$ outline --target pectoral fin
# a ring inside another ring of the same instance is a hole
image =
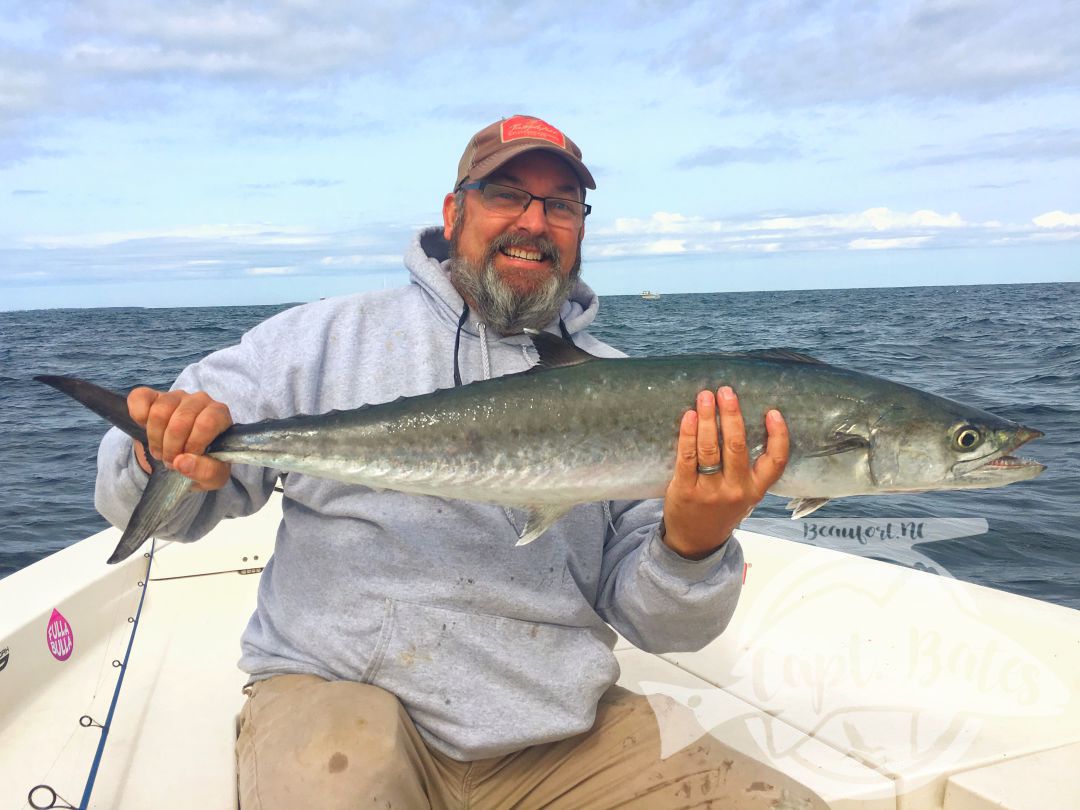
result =
[[[864,436],[853,433],[838,432],[823,445],[804,452],[803,456],[808,458],[829,456],[847,452],[867,449],[870,445],[869,440]]]
[[[190,490],[191,481],[179,473],[169,469],[148,454],[147,458],[151,466],[152,473],[144,491],[134,510],[120,541],[107,563],[115,564],[129,557],[166,521],[175,507]],[[101,416],[139,442],[147,444],[145,429],[135,422],[129,414],[126,397],[81,379],[51,375],[38,375],[35,379],[63,392]]]
[[[180,473],[166,468],[161,462],[148,456],[153,470],[145,489],[130,518],[120,541],[107,562],[113,564],[120,562],[136,551],[167,519],[176,506],[190,490],[192,482]]]
[[[792,510],[791,519],[797,519],[809,515],[829,502],[830,498],[796,498],[791,500],[787,503],[786,508]]]
[[[572,504],[546,504],[527,507],[527,518],[526,523],[521,532],[516,546],[523,546],[530,543],[541,535],[572,508]]]

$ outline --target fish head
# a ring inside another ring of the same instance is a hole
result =
[[[1035,460],[1011,455],[1021,445],[1043,436],[1042,432],[990,413],[926,394],[919,403],[908,403],[884,414],[872,431],[869,461],[871,476],[880,491],[909,492],[949,489],[991,488],[1037,477],[1047,468]]]

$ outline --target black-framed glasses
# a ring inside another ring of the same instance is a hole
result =
[[[591,205],[574,200],[556,197],[541,197],[517,188],[483,180],[464,184],[459,187],[463,190],[480,190],[483,207],[501,214],[517,216],[526,210],[533,200],[541,201],[546,216],[552,225],[568,227],[579,226],[591,211]]]

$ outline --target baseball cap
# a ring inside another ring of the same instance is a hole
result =
[[[455,190],[466,180],[482,180],[511,159],[526,152],[539,149],[557,154],[567,162],[587,189],[596,189],[595,181],[582,160],[582,152],[573,141],[558,129],[539,118],[523,115],[515,115],[487,126],[474,135],[468,144],[459,162]]]

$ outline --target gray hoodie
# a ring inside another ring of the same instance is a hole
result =
[[[734,538],[705,560],[689,561],[669,550],[657,536],[662,500],[579,505],[528,547],[514,547],[523,514],[484,504],[374,490],[294,473],[284,474],[283,514],[273,554],[261,576],[257,607],[242,637],[240,666],[255,681],[288,672],[371,683],[398,696],[428,744],[461,761],[490,757],[580,733],[592,727],[598,697],[618,678],[612,626],[641,649],[657,652],[699,649],[722,632],[734,611],[741,585],[742,553]],[[454,340],[463,303],[446,275],[446,245],[438,229],[420,232],[404,258],[412,278],[408,287],[319,301],[285,311],[250,330],[239,342],[184,369],[173,387],[205,391],[229,406],[236,423],[355,407],[453,386]],[[265,504],[280,473],[272,469],[233,465],[231,482],[215,493],[190,495],[159,537],[195,541],[224,518],[251,514]],[[463,382],[524,371],[537,359],[528,337],[494,335],[473,317],[462,329],[458,362]],[[114,428],[100,444],[97,509],[115,525],[124,526],[147,480],[133,458],[130,440]],[[560,313],[577,346],[600,357],[620,354],[584,332],[599,308],[596,295],[580,281]]]

